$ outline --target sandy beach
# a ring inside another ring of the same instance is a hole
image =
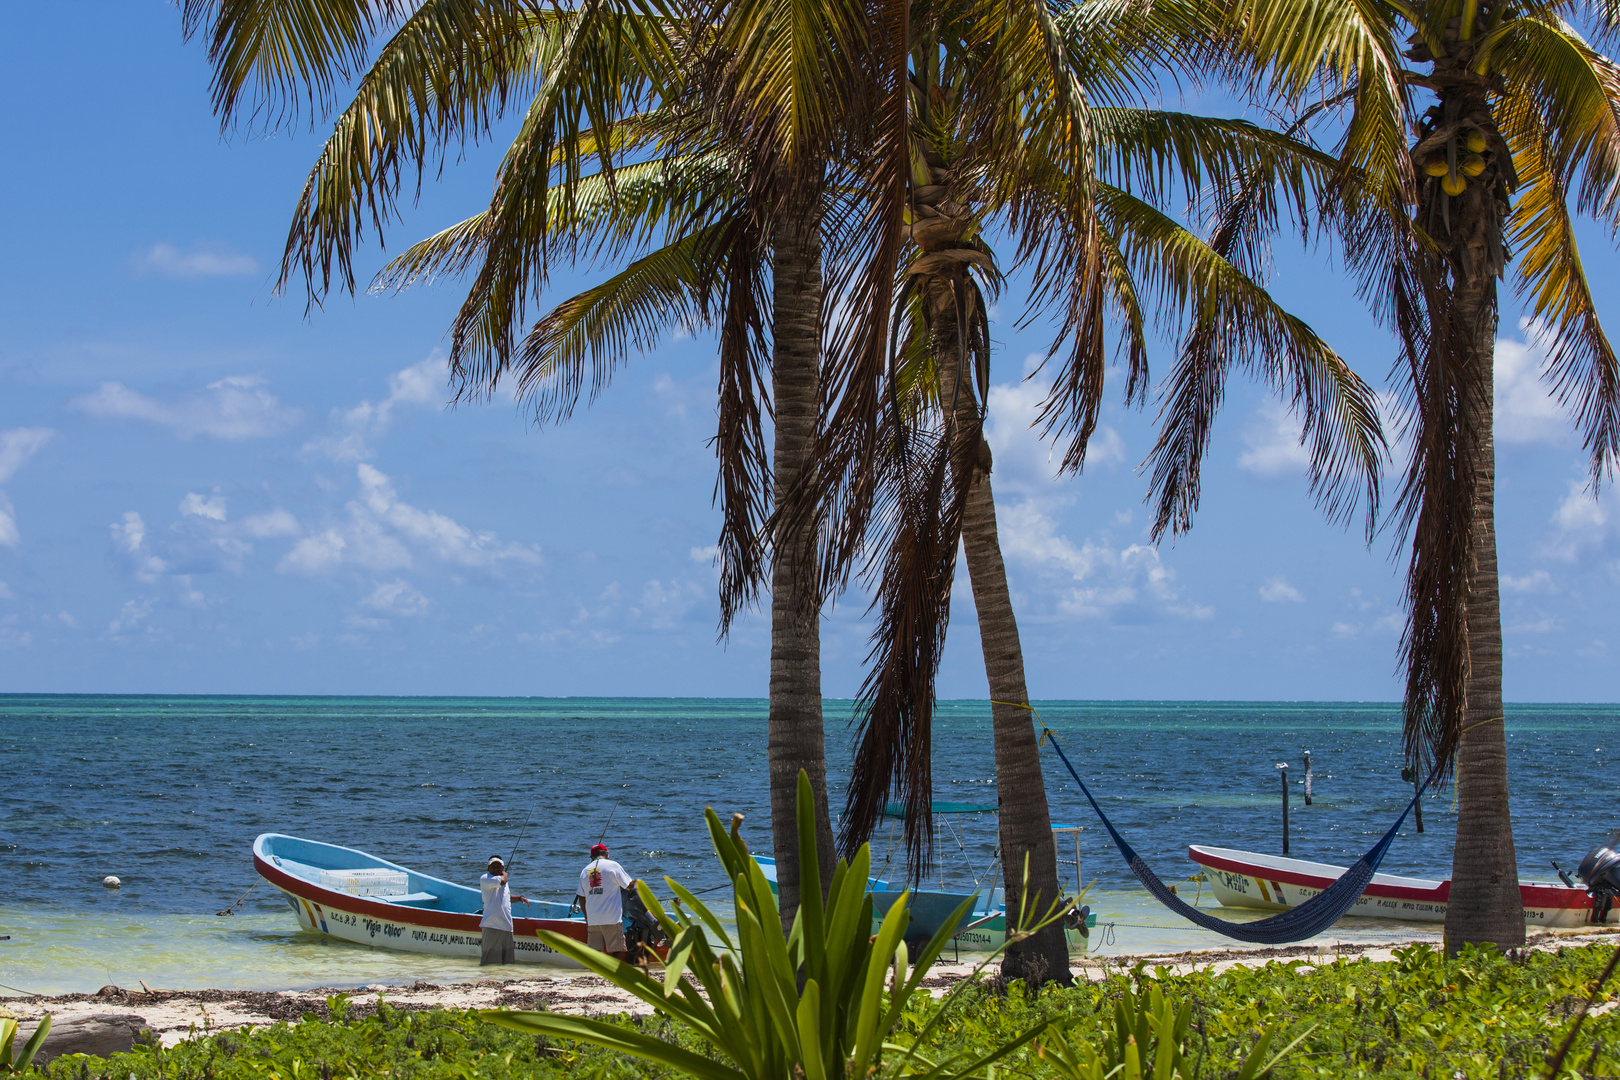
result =
[[[649,1006],[594,975],[575,972],[534,972],[519,977],[439,984],[420,981],[410,985],[372,984],[361,988],[272,991],[186,990],[106,987],[95,994],[0,998],[0,1014],[21,1020],[25,1032],[46,1012],[57,1022],[110,1013],[139,1016],[167,1046],[188,1039],[246,1026],[328,1018],[327,997],[347,993],[349,1017],[373,1013],[379,1001],[401,1010],[488,1008],[538,1009],[582,1015],[651,1013]],[[1279,948],[1200,950],[1176,953],[1087,957],[1072,963],[1076,978],[1099,980],[1145,961],[1152,967],[1165,966],[1179,973],[1261,965],[1276,961],[1302,961],[1301,971],[1342,958],[1387,962],[1408,942],[1299,945]],[[1620,936],[1620,927],[1603,927],[1532,934],[1527,949],[1543,952]],[[936,998],[975,971],[973,962],[937,963],[923,984]]]

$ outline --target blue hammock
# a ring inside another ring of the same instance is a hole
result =
[[[1329,887],[1298,906],[1277,915],[1245,924],[1219,919],[1181,900],[1149,867],[1117,831],[1079,776],[1056,737],[1042,724],[1052,746],[1108,832],[1125,861],[1146,889],[1162,904],[1201,927],[1240,941],[1271,945],[1307,940],[1329,928],[1352,908],[1379,867],[1405,819],[1437,773],[1437,766],[1383,837]]]

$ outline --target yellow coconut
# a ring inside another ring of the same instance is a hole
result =
[[[1476,177],[1482,174],[1485,168],[1485,159],[1477,153],[1468,155],[1460,164],[1461,171],[1471,177]]]
[[[1483,153],[1487,146],[1487,140],[1483,133],[1474,130],[1467,133],[1465,144],[1467,149],[1470,153],[1477,154]]]
[[[1441,179],[1441,186],[1443,191],[1450,196],[1456,196],[1462,194],[1466,187],[1466,180],[1460,175],[1454,178],[1449,175]]]
[[[1444,157],[1439,157],[1430,160],[1425,166],[1425,170],[1428,175],[1437,177],[1445,175],[1449,170]]]

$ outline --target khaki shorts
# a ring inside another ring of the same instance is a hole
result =
[[[496,928],[486,927],[481,929],[481,953],[480,962],[481,966],[504,964],[511,964],[515,962],[515,942],[513,932]]]
[[[626,952],[626,944],[622,924],[609,924],[607,925],[588,925],[587,942],[589,947],[607,953]]]

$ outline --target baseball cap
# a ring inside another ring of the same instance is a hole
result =
[[[591,846],[590,853],[593,857],[601,855],[607,855],[610,849],[604,844],[598,843]]]

